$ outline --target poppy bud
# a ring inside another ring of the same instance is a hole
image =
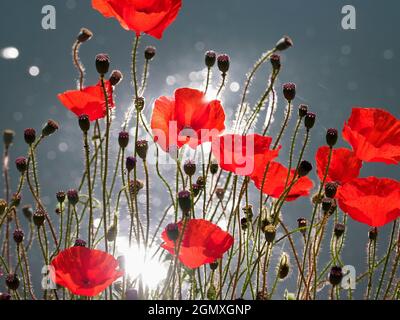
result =
[[[216,289],[214,285],[214,284],[211,283],[207,291],[207,299],[210,300],[216,300]]]
[[[23,215],[27,218],[25,219],[31,220],[33,215],[33,211],[31,206],[29,205],[25,205],[22,209]]]
[[[137,159],[136,158],[132,156],[128,156],[126,159],[126,168],[128,172],[130,172],[135,168],[137,161]]]
[[[252,205],[248,205],[242,208],[242,209],[247,219],[252,220],[253,216],[253,209]]]
[[[74,245],[74,247],[86,247],[87,244],[85,240],[80,239],[76,239]]]
[[[144,185],[142,181],[135,179],[137,180],[134,180],[130,181],[129,186],[130,193],[133,195],[137,195],[142,188],[143,190]]]
[[[18,207],[20,205],[21,201],[21,195],[18,193],[14,193],[12,196],[11,201],[11,205],[15,207]]]
[[[32,145],[35,142],[36,138],[36,130],[32,128],[28,128],[24,130],[24,137],[25,141],[28,145]]]
[[[19,229],[16,229],[13,233],[13,237],[14,241],[18,244],[22,242],[24,238],[24,234],[23,230]]]
[[[332,266],[329,276],[329,281],[332,286],[336,286],[336,285],[340,284],[343,278],[343,274],[342,269],[340,266],[334,266],[333,268]]]
[[[291,38],[287,36],[282,37],[277,43],[275,47],[277,51],[283,51],[293,46],[293,42]]]
[[[27,159],[24,157],[20,157],[16,159],[15,162],[17,170],[22,174],[24,174],[26,172],[27,168]]]
[[[219,166],[218,163],[217,163],[214,161],[213,160],[210,164],[210,173],[213,175],[217,174],[218,170],[219,170]]]
[[[145,101],[143,97],[139,97],[135,99],[135,107],[139,112],[143,110],[145,105]]]
[[[149,149],[148,142],[147,140],[140,140],[136,142],[136,152],[139,157],[143,160],[145,160],[147,156],[148,150]]]
[[[267,300],[268,300],[268,296],[267,292],[263,291],[258,291],[260,292],[257,292],[256,296],[256,300],[262,301]]]
[[[225,189],[223,188],[217,188],[215,191],[217,198],[221,201],[223,200],[225,192]]]
[[[20,281],[17,275],[15,274],[8,274],[5,281],[7,287],[11,290],[17,290],[19,286],[20,282]]]
[[[248,227],[248,222],[247,218],[242,218],[240,222],[241,222],[241,227],[243,231],[246,231]]]
[[[87,133],[90,129],[90,123],[89,116],[87,115],[80,115],[78,119],[79,126],[82,131],[82,132]]]
[[[146,60],[152,60],[156,53],[156,51],[155,47],[149,46],[145,48],[144,55]]]
[[[189,160],[187,161],[186,161],[183,167],[184,168],[184,172],[189,176],[193,176],[195,174],[196,170],[196,164],[193,162]]]
[[[280,258],[278,269],[278,275],[279,279],[283,280],[284,279],[288,276],[290,270],[289,259],[288,255],[285,253],[283,253]]]
[[[3,131],[3,140],[6,148],[8,148],[13,142],[14,137],[15,135],[14,131],[7,129]]]
[[[8,293],[0,293],[0,301],[6,301],[11,300],[11,295]]]
[[[212,68],[215,65],[216,61],[216,54],[215,52],[210,50],[211,51],[207,51],[205,55],[205,64],[208,68]]]
[[[331,128],[327,130],[326,139],[326,143],[327,141],[328,146],[332,147],[337,143],[338,137],[338,131],[336,129],[332,128]]]
[[[58,215],[62,214],[61,213],[61,211],[59,207],[58,207],[53,211]]]
[[[337,183],[333,182],[327,182],[325,186],[325,193],[326,197],[330,198],[334,198],[337,192]]]
[[[109,81],[112,86],[116,86],[117,85],[122,81],[123,77],[123,76],[122,72],[118,70],[114,70],[111,75],[109,79]]]
[[[97,71],[100,75],[104,75],[105,74],[109,71],[110,61],[109,55],[105,54],[98,54],[95,59],[95,63]]]
[[[288,102],[290,102],[295,99],[296,93],[296,85],[293,83],[287,83],[283,84],[283,94],[285,98]]]
[[[337,238],[339,238],[344,234],[345,230],[345,225],[340,223],[336,223],[334,227],[334,233]]]
[[[264,227],[264,233],[266,240],[268,243],[272,243],[275,239],[276,235],[276,227],[274,225],[270,224],[268,224],[268,225]]]
[[[85,42],[89,40],[90,40],[93,35],[93,34],[90,30],[86,28],[82,28],[80,31],[80,32],[77,37],[77,41],[81,43]]]
[[[272,56],[271,54],[270,61],[272,66],[274,70],[279,70],[281,67],[281,60],[279,55],[277,54],[273,54]]]
[[[129,142],[129,133],[125,131],[121,131],[119,134],[118,139],[118,141],[120,148],[124,149],[128,146]]]
[[[179,229],[177,224],[175,223],[171,223],[166,226],[166,231],[168,239],[175,242],[179,237]]]
[[[54,133],[59,129],[59,127],[58,123],[53,120],[49,119],[42,129],[42,135],[46,137],[49,136]]]
[[[193,184],[192,185],[192,192],[194,196],[195,197],[199,195],[201,190],[202,190],[202,187],[200,186],[196,183],[195,183]]]
[[[305,160],[302,160],[300,164],[298,170],[298,174],[300,177],[304,177],[304,176],[308,175],[308,174],[312,169],[313,168],[311,163]]]
[[[373,229],[372,227],[369,231],[368,235],[370,240],[372,241],[376,241],[377,239],[378,234],[378,230],[375,226]]]
[[[178,193],[178,202],[181,209],[184,214],[188,213],[191,209],[191,203],[192,205],[191,197],[191,193],[188,191],[185,190]]]
[[[56,193],[56,196],[57,200],[60,204],[64,202],[66,197],[66,196],[65,192],[61,191],[60,191]]]
[[[197,179],[196,183],[202,188],[205,186],[205,180],[203,176],[199,176]]]
[[[140,299],[139,298],[138,291],[136,289],[130,288],[126,290],[125,295],[125,300],[135,301]]]
[[[116,225],[112,225],[107,231],[106,236],[107,241],[112,242],[116,240],[118,232],[117,227]]]
[[[308,112],[305,117],[304,120],[305,127],[309,130],[314,126],[316,118],[316,114],[314,113]]]
[[[220,71],[224,74],[225,74],[229,71],[230,63],[230,59],[228,55],[226,54],[222,54],[218,56],[217,61],[218,67]]]
[[[46,216],[46,212],[42,209],[37,209],[34,214],[33,217],[33,221],[36,226],[39,227],[43,226]]]
[[[322,209],[325,214],[328,213],[331,208],[332,204],[332,199],[327,197],[322,200]]]
[[[7,203],[4,199],[0,199],[0,216],[3,215],[7,207]]]
[[[308,111],[308,106],[303,104],[302,103],[299,107],[299,109],[298,113],[300,118],[302,118],[306,116]]]
[[[218,261],[214,261],[216,262],[210,263],[210,269],[213,271],[217,270],[217,269],[219,265]]]
[[[67,197],[69,202],[72,206],[75,206],[79,201],[79,196],[78,191],[74,189],[70,189],[67,193]]]
[[[305,218],[301,217],[297,219],[298,224],[298,228],[301,228],[300,232],[304,235],[306,233],[307,221]]]

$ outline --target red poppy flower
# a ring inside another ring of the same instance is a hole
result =
[[[89,116],[90,121],[94,121],[105,117],[107,113],[106,112],[106,106],[104,94],[101,81],[94,86],[90,86],[80,90],[67,91],[63,93],[58,95],[59,99],[64,106],[78,116],[85,115]],[[105,85],[107,93],[108,100],[108,104],[109,108],[114,108],[113,94],[113,90],[112,86],[109,81],[105,81]]]
[[[266,168],[268,167],[268,170],[264,180],[263,193],[275,198],[279,198],[285,190],[285,185],[287,188],[292,181],[296,170],[292,169],[289,175],[289,179],[287,179],[288,175],[288,169],[279,163],[275,162],[270,162],[270,164],[263,162],[265,163],[257,163],[255,170],[251,178],[259,190],[261,190],[262,185]],[[286,197],[285,201],[293,201],[302,196],[308,196],[313,186],[312,180],[306,176],[297,179],[299,180],[294,184]]]
[[[327,177],[326,178],[326,182],[330,182],[333,181],[342,184],[352,180],[358,177],[362,166],[362,161],[358,159],[352,151],[348,149],[344,148],[338,148],[333,150],[330,164]],[[317,173],[319,178],[322,180],[326,170],[329,154],[330,147],[326,146],[318,148],[316,155]]]
[[[117,279],[123,275],[123,271],[118,270],[119,265],[117,260],[112,256],[102,251],[90,249],[85,247],[76,246],[60,252],[53,260],[51,264],[54,268],[53,281],[58,284],[69,289],[74,295],[88,296],[92,297],[97,295],[103,291],[113,283]]]
[[[138,35],[142,33],[146,33],[159,39],[161,39],[164,31],[176,18],[180,9],[182,4],[182,0],[92,0],[92,7],[97,10],[107,18],[116,18],[124,29],[135,31]]]
[[[392,114],[384,110],[371,108],[353,108],[352,113],[343,130],[343,138],[351,144],[356,155],[360,159],[367,162],[383,162],[387,164],[398,164],[400,161],[400,120],[396,119]]]
[[[272,141],[272,137],[266,137],[256,134],[252,134],[244,136],[231,134],[227,134],[217,138],[218,139],[213,139],[212,150],[213,154],[219,163],[220,167],[224,170],[229,171],[242,176],[251,176],[257,163],[266,163],[274,159],[279,155],[280,147],[271,151],[270,146]]]
[[[337,197],[339,202],[339,206],[343,211],[351,216],[355,220],[373,227],[380,227],[400,217],[400,182],[386,178],[373,177],[355,179],[345,184],[339,188]]]
[[[213,137],[220,134],[225,128],[224,122],[225,120],[225,114],[220,101],[216,100],[208,102],[205,97],[204,93],[198,90],[187,88],[176,89],[174,97],[171,98],[163,96],[157,99],[154,107],[151,122],[151,126],[155,140],[162,148],[163,150],[168,152],[171,147],[181,147],[188,143],[193,149],[202,143],[211,141]]]
[[[216,225],[206,220],[200,219],[191,219],[186,224],[179,252],[179,259],[187,268],[195,269],[203,265],[212,263],[221,258],[226,251],[229,250],[232,245],[234,240],[232,236]],[[173,255],[175,254],[175,243],[168,238],[166,229],[162,234],[162,238],[164,241],[162,247],[167,250]],[[183,223],[179,221],[178,225],[179,231],[182,233]]]

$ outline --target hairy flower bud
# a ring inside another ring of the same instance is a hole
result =
[[[327,130],[326,137],[326,141],[328,145],[328,146],[332,147],[337,143],[338,137],[338,133],[337,129],[331,128]]]
[[[95,59],[95,61],[96,69],[99,74],[104,76],[107,72],[108,74],[110,63],[110,59],[109,55],[105,54],[98,54]]]
[[[373,229],[372,227],[369,231],[368,236],[371,241],[376,241],[378,236],[378,230],[375,226]]]
[[[270,61],[272,66],[275,71],[278,71],[281,67],[281,59],[279,55],[277,54],[273,54],[272,56],[271,54]]]
[[[130,171],[134,170],[135,166],[136,166],[137,160],[136,158],[132,156],[128,156],[126,159],[126,161],[125,166],[128,172],[132,172]]]
[[[287,36],[282,37],[277,43],[275,47],[277,51],[283,51],[293,46],[293,42],[291,38]]]
[[[19,229],[15,229],[13,233],[13,237],[14,241],[18,244],[23,242],[24,238],[24,234],[23,230]]]
[[[80,239],[76,239],[74,245],[74,247],[86,247],[87,244],[85,240]]]
[[[80,31],[80,32],[77,37],[77,41],[81,43],[85,42],[89,40],[90,40],[93,35],[93,34],[90,30],[86,28],[82,28]]]
[[[230,63],[230,57],[226,54],[222,54],[218,56],[217,61],[218,67],[220,71],[224,74],[225,74],[229,71]]]
[[[17,290],[19,288],[20,282],[19,277],[15,274],[11,273],[6,276],[5,282],[7,287],[11,290]]]
[[[0,199],[0,215],[1,217],[4,213],[7,207],[7,203],[4,199]]]
[[[308,112],[305,117],[304,119],[304,123],[307,130],[310,130],[314,126],[316,118],[316,114],[311,112]]]
[[[143,97],[139,97],[135,99],[135,106],[136,110],[140,112],[144,109],[145,105],[145,101]]]
[[[225,189],[223,188],[217,188],[215,191],[215,193],[218,199],[221,201],[223,200],[225,193]]]
[[[205,53],[205,64],[208,68],[212,68],[215,65],[216,61],[216,53],[214,51],[210,50]]]
[[[322,199],[321,208],[322,206],[322,210],[326,215],[329,212],[332,206],[332,199],[327,197]]]
[[[192,192],[194,197],[198,196],[199,195],[201,190],[202,190],[202,187],[196,183],[192,184]]]
[[[66,193],[64,191],[60,191],[56,193],[56,197],[58,202],[61,203],[63,203],[65,201],[66,197]]]
[[[306,116],[308,111],[308,106],[304,104],[301,104],[299,107],[298,113],[300,118],[301,117],[302,118]]]
[[[132,195],[136,195],[138,194],[140,190],[142,190],[144,186],[143,182],[137,179],[135,180],[131,180],[129,184],[129,190]]]
[[[136,142],[136,152],[139,157],[143,160],[146,160],[147,155],[149,147],[148,145],[148,141],[146,140],[140,140]]]
[[[196,172],[196,164],[193,162],[189,160],[187,161],[186,161],[183,167],[184,168],[184,172],[189,176],[193,176]]]
[[[338,186],[336,182],[327,182],[325,186],[325,196],[329,198],[334,198],[337,192],[337,190]]]
[[[111,85],[114,86],[118,85],[122,80],[123,79],[123,75],[121,71],[117,70],[113,70],[109,79]]]
[[[74,189],[71,189],[67,191],[67,196],[69,203],[73,206],[75,206],[79,201],[79,195],[78,191]]]
[[[12,196],[11,201],[11,205],[15,207],[18,207],[20,205],[21,201],[22,198],[20,193],[14,193]]]
[[[7,129],[3,131],[3,141],[6,148],[8,148],[13,142],[15,134],[15,132],[11,130]]]
[[[305,160],[302,160],[300,164],[298,170],[298,175],[301,177],[307,176],[312,169],[313,168],[311,163]]]
[[[84,114],[84,115],[79,116],[78,121],[79,126],[82,131],[82,132],[87,133],[90,129],[90,123],[89,116]]]
[[[118,139],[118,141],[120,148],[124,149],[128,146],[129,142],[129,133],[125,131],[121,131],[119,134]]]
[[[285,253],[283,253],[280,258],[279,264],[278,267],[278,275],[279,279],[283,280],[284,279],[288,276],[290,269],[289,260],[289,256]]]
[[[174,242],[178,240],[179,236],[179,229],[178,225],[179,224],[173,223],[166,225],[166,231],[168,239],[169,239]]]
[[[146,60],[148,60],[148,61],[153,59],[156,54],[156,48],[152,46],[149,46],[145,48],[144,55]]]
[[[290,102],[295,99],[296,93],[296,85],[293,83],[287,83],[283,84],[283,94],[285,98],[288,102]]]
[[[345,230],[345,225],[341,223],[336,223],[334,227],[334,233],[337,238],[339,238],[344,234]]]
[[[36,138],[36,130],[32,128],[28,128],[24,130],[24,138],[25,142],[29,145],[31,145],[35,142]]]
[[[188,191],[185,190],[178,193],[178,202],[181,209],[184,214],[187,214],[191,209],[192,202],[191,197],[191,193]]]
[[[298,228],[301,228],[300,232],[304,235],[306,233],[307,221],[305,218],[301,217],[297,219],[298,224]]]
[[[42,129],[42,135],[45,137],[49,136],[56,132],[59,128],[59,124],[53,120],[49,119]]]
[[[265,226],[263,232],[264,230],[264,233],[266,240],[268,243],[272,243],[275,239],[276,235],[276,227],[274,225],[270,224],[269,224]]]
[[[18,157],[15,161],[16,167],[18,171],[22,174],[24,174],[26,172],[27,168],[27,159],[24,157]]]
[[[329,276],[329,281],[332,286],[335,286],[340,284],[343,278],[343,274],[342,269],[340,266],[334,266],[333,268],[332,266]]]
[[[36,210],[33,216],[33,221],[36,226],[39,227],[43,226],[43,225],[45,221],[46,216],[46,212],[42,209],[40,209],[40,208]]]

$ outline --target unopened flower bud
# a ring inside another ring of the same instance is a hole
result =
[[[308,106],[304,104],[301,104],[299,107],[298,113],[300,118],[301,117],[302,118],[306,116],[308,111]]]
[[[156,50],[155,47],[149,46],[145,48],[144,55],[146,60],[150,60],[153,59],[156,54]]]
[[[143,97],[139,97],[135,99],[135,106],[136,110],[140,112],[144,109],[145,105],[145,101]]]
[[[174,241],[174,242],[178,240],[179,236],[179,229],[178,224],[174,223],[173,223],[166,225],[166,233],[169,240]]]
[[[37,209],[34,214],[33,217],[33,221],[36,226],[39,227],[43,226],[43,225],[45,221],[46,216],[46,212],[42,209]]]
[[[112,86],[116,86],[117,85],[122,81],[123,77],[123,75],[121,71],[117,70],[113,70],[109,79],[109,81]]]
[[[187,161],[186,161],[183,167],[184,168],[184,172],[189,176],[193,176],[196,172],[196,164],[193,162],[189,160]]]
[[[329,276],[329,281],[332,286],[335,286],[340,284],[343,278],[343,274],[342,269],[340,266],[334,266],[333,268],[332,266]]]
[[[8,274],[6,277],[5,282],[7,287],[11,290],[17,290],[19,288],[20,282],[19,277],[15,274]]]
[[[14,193],[12,196],[11,201],[11,205],[15,207],[18,207],[20,205],[22,197],[21,198],[21,194],[17,193]]]
[[[326,141],[328,145],[328,146],[332,147],[337,143],[338,137],[338,133],[337,129],[331,128],[327,130],[326,137]]]
[[[345,225],[341,223],[336,223],[334,227],[334,233],[337,238],[339,238],[344,234],[345,230]]]
[[[66,198],[66,195],[64,191],[60,191],[56,193],[56,196],[57,200],[60,204],[64,202]]]
[[[5,147],[8,148],[13,142],[15,134],[15,132],[11,130],[7,129],[3,131],[3,139]]]
[[[278,275],[279,279],[283,280],[284,279],[288,276],[290,270],[289,259],[288,255],[285,253],[283,253],[280,258],[279,264],[278,267]]]
[[[210,263],[210,269],[213,271],[217,270],[217,269],[219,265],[218,261],[214,261],[216,262]]]
[[[16,229],[13,233],[13,237],[14,241],[18,244],[22,242],[23,242],[24,238],[24,234],[23,230],[19,229]]]
[[[90,123],[89,116],[84,114],[84,115],[79,116],[78,120],[79,126],[82,131],[82,132],[87,133],[90,129]]]
[[[296,85],[293,83],[285,83],[283,86],[283,94],[285,98],[288,102],[290,102],[295,99],[296,93]]]
[[[298,170],[298,175],[301,177],[307,176],[312,169],[313,168],[311,163],[305,160],[302,160],[300,164]]]
[[[223,188],[217,188],[215,191],[217,198],[221,201],[223,200],[225,192],[225,189]]]
[[[282,37],[277,43],[275,47],[277,51],[283,51],[293,46],[293,42],[291,38],[287,36]]]
[[[203,176],[199,176],[196,181],[196,182],[200,187],[204,188],[205,184],[205,180]]]
[[[248,220],[252,220],[253,216],[253,206],[249,204],[249,205],[244,206],[242,209],[245,215]]]
[[[76,239],[74,245],[74,247],[86,247],[87,244],[85,240],[81,239]]]
[[[271,54],[270,61],[272,66],[274,70],[278,71],[281,67],[281,59],[279,55],[277,54],[273,54],[272,56]]]
[[[53,120],[49,119],[42,129],[42,135],[46,137],[49,136],[54,133],[59,129],[59,127],[58,123]]]
[[[111,225],[107,231],[106,236],[107,241],[112,242],[116,240],[118,232],[117,227],[116,225]]]
[[[144,186],[143,182],[137,179],[135,180],[130,181],[129,186],[129,190],[132,195],[136,195],[138,194],[140,190],[142,190]]]
[[[240,222],[241,223],[241,227],[243,231],[246,231],[248,227],[248,219],[246,218],[242,218]]]
[[[219,166],[217,162],[213,161],[210,164],[210,173],[213,175],[217,174],[219,169]]]
[[[181,209],[184,214],[188,213],[191,209],[192,202],[191,197],[191,193],[188,191],[185,190],[178,193],[178,202]]]
[[[26,172],[27,168],[27,159],[24,157],[18,157],[15,161],[16,167],[18,171],[22,174],[24,174]]]
[[[307,130],[310,130],[314,126],[316,118],[316,114],[314,113],[308,112],[305,117],[304,119],[304,123]]]
[[[136,142],[136,151],[137,155],[143,160],[146,160],[147,155],[149,147],[148,142],[147,140],[140,140]]]
[[[212,68],[215,65],[216,61],[216,54],[215,52],[210,50],[211,51],[207,51],[205,55],[205,64],[208,68]]]
[[[229,71],[230,63],[230,59],[228,55],[226,54],[222,54],[218,56],[217,61],[218,67],[220,71],[224,74],[225,74]]]
[[[93,35],[93,34],[90,30],[86,28],[82,28],[80,31],[80,32],[77,37],[77,41],[81,43],[85,42],[89,40],[90,40]]]
[[[95,59],[95,61],[96,69],[99,74],[104,76],[107,72],[108,74],[110,63],[110,59],[109,55],[105,54],[98,54]]]
[[[67,198],[69,202],[72,206],[75,206],[79,201],[79,195],[78,191],[74,189],[71,189],[67,191]]]
[[[136,166],[137,160],[136,158],[132,156],[128,156],[126,159],[126,163],[125,165],[128,172],[132,172],[130,171],[134,170],[135,166]]]
[[[7,207],[7,203],[4,199],[0,199],[0,216],[3,215]]]
[[[125,131],[121,131],[119,134],[118,139],[118,141],[120,148],[124,149],[128,146],[129,142],[129,133]]]
[[[338,186],[336,182],[327,182],[325,186],[325,196],[329,198],[334,198],[337,192],[337,188]]]
[[[25,142],[29,145],[31,145],[35,142],[36,138],[36,130],[32,128],[28,128],[24,130],[24,138]]]
[[[321,204],[322,210],[325,214],[327,214],[331,208],[332,206],[332,199],[327,197],[323,199]]]
[[[264,230],[264,233],[266,240],[268,243],[272,243],[275,239],[276,235],[276,227],[274,225],[270,224],[266,226],[265,225],[263,232]]]
[[[298,224],[298,228],[301,228],[300,232],[304,235],[306,233],[307,221],[305,218],[301,217],[297,219]]]
[[[193,185],[192,183],[192,192],[194,197],[198,196],[199,195],[201,190],[202,190],[202,187],[197,184],[198,183],[194,183]]]
[[[378,236],[378,230],[375,226],[373,229],[372,227],[369,231],[368,236],[371,241],[376,241]]]

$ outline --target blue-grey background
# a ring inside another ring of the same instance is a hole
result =
[[[246,73],[262,53],[273,46],[282,35],[290,35],[296,45],[283,54],[283,67],[279,82],[295,81],[299,90],[296,103],[308,103],[317,114],[318,120],[307,155],[310,160],[317,147],[324,144],[325,128],[334,127],[341,129],[344,121],[349,117],[352,106],[367,106],[384,108],[399,117],[400,85],[398,80],[400,52],[400,45],[398,41],[400,3],[396,0],[331,1],[325,0],[288,0],[284,1],[256,0],[184,0],[183,7],[176,21],[166,32],[162,41],[145,36],[141,45],[155,45],[158,53],[151,66],[150,82],[146,96],[148,102],[161,95],[169,95],[179,86],[198,85],[199,71],[203,69],[203,55],[205,50],[211,49],[230,54],[232,62],[228,87],[224,99],[224,105],[228,116],[232,117],[240,98]],[[44,201],[50,208],[55,206],[54,195],[57,190],[75,187],[82,170],[81,134],[74,117],[61,106],[56,97],[57,93],[74,88],[77,74],[71,63],[71,46],[80,28],[85,26],[94,32],[94,38],[82,47],[81,58],[87,69],[86,85],[94,83],[97,77],[94,67],[94,55],[104,51],[110,54],[113,68],[118,68],[126,75],[125,80],[117,89],[117,107],[120,117],[127,110],[132,93],[129,74],[133,33],[122,30],[116,20],[107,20],[91,7],[89,0],[12,0],[0,1],[0,48],[12,46],[18,48],[20,55],[16,60],[0,59],[1,116],[0,129],[12,128],[17,132],[16,142],[12,150],[12,159],[26,152],[21,133],[26,126],[39,129],[45,120],[53,118],[61,123],[61,131],[39,147],[39,169]],[[360,273],[365,269],[365,253],[368,227],[351,221],[344,256],[345,263],[355,265]],[[298,216],[310,217],[309,199],[302,199],[287,206],[285,213],[289,226],[295,226]],[[364,164],[362,176],[375,175],[400,179],[399,167],[380,164]],[[357,29],[345,31],[341,27],[341,8],[347,4],[355,5],[357,14]],[[57,14],[56,30],[43,30],[41,8],[48,4],[55,6]],[[270,66],[260,72],[251,90],[250,101],[255,102],[264,89]],[[33,78],[28,72],[30,66],[37,66],[41,73]],[[277,131],[283,109],[282,100],[273,131]],[[153,213],[161,212],[163,203],[154,199]],[[382,255],[387,239],[382,235],[378,250]],[[240,83],[240,90],[234,93],[229,89],[232,82]],[[39,281],[38,270],[32,269],[35,282]],[[17,175],[12,167],[13,185],[15,189]],[[112,134],[117,135],[120,128],[116,125]],[[149,118],[151,109],[147,108],[146,113]],[[285,138],[287,152],[288,134]],[[279,290],[283,293],[284,283]]]

